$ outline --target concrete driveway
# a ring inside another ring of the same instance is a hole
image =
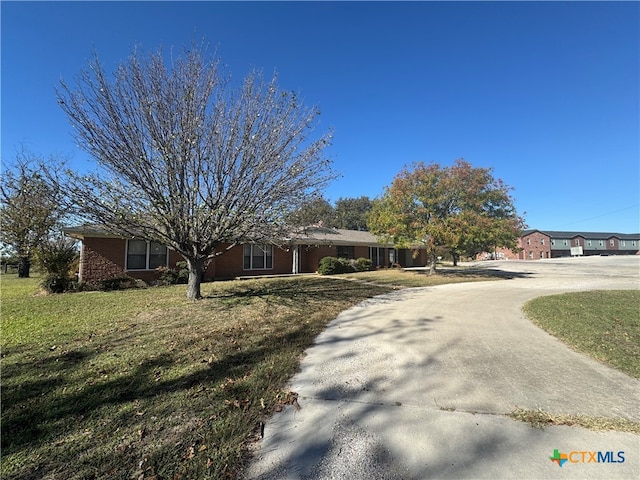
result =
[[[574,351],[529,322],[520,311],[523,303],[534,297],[569,291],[640,288],[640,257],[593,257],[525,262],[478,262],[480,268],[504,271],[512,279],[404,290],[373,299],[342,313],[318,338],[303,360],[300,373],[293,377],[290,388],[299,394],[300,410],[290,407],[270,420],[246,477],[252,479],[392,479],[469,478],[640,478],[640,436],[617,432],[596,432],[576,427],[555,426],[538,429],[504,416],[518,407],[551,412],[634,419],[640,421],[640,382]],[[572,456],[562,467],[549,459],[555,452]],[[578,452],[601,452],[602,462],[593,462],[597,455]]]

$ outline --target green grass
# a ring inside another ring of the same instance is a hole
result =
[[[57,478],[71,479],[98,478],[233,478],[239,474],[247,457],[247,448],[259,432],[259,424],[286,399],[283,387],[297,369],[300,355],[336,314],[365,298],[390,291],[386,288],[348,282],[338,288],[335,279],[313,277],[212,283],[203,285],[204,300],[196,302],[185,301],[185,286],[109,292],[91,292],[53,296],[40,294],[36,279],[20,279],[7,274],[2,277],[2,456],[0,477],[6,479]]]
[[[619,291],[594,291],[562,294],[537,298],[524,305],[524,312],[536,324],[580,352],[585,353],[600,361],[616,368],[635,378],[640,378],[640,290],[623,290]]]

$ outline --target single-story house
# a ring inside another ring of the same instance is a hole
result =
[[[371,232],[317,227],[308,227],[303,232],[276,244],[256,244],[250,243],[234,246],[228,249],[229,245],[221,245],[205,271],[204,280],[225,279],[250,276],[307,273],[316,272],[321,258],[328,256],[356,259],[362,257],[371,259],[375,267],[388,267],[395,264],[405,267],[426,265],[425,251],[417,251],[417,257],[412,250],[394,249],[392,245],[381,243]],[[126,238],[110,234],[103,228],[89,225],[62,229],[65,234],[82,242],[80,260],[79,281],[89,283],[95,283],[112,278],[128,276],[152,283],[159,278],[158,267],[176,268],[176,263],[185,260],[179,253],[163,245],[136,238]]]
[[[536,229],[524,230],[518,240],[519,251],[514,251],[507,249],[501,249],[483,254],[480,258],[535,260],[540,259],[565,257],[583,255],[640,255],[640,234],[628,234],[601,232],[555,231],[541,231]]]

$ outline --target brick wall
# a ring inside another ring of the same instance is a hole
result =
[[[398,253],[396,263],[400,264],[403,267],[423,267],[427,265],[427,254],[426,250],[422,249],[398,249]]]
[[[367,246],[355,246],[354,249],[354,259],[361,258],[361,257],[369,259],[370,255],[369,247]]]
[[[233,278],[243,276],[271,275],[292,273],[293,253],[290,248],[283,248],[273,247],[273,268],[269,269],[258,269],[244,270],[244,252],[242,244],[235,246],[230,249],[225,251],[226,245],[218,249],[222,253],[214,258],[209,266],[205,275],[206,279],[215,278],[223,279],[226,278]]]
[[[88,283],[97,283],[103,280],[126,275],[134,278],[141,279],[148,283],[152,283],[159,279],[159,272],[152,270],[125,270],[126,254],[126,239],[89,237],[84,239],[83,244],[81,272],[81,280]],[[204,275],[204,280],[233,278],[241,276],[288,274],[292,273],[293,267],[293,247],[273,248],[273,269],[262,269],[244,270],[243,245],[238,245],[226,250],[229,245],[223,245],[216,250],[221,253],[213,258],[207,266]],[[300,273],[311,273],[316,272],[321,258],[328,256],[337,256],[337,246],[325,245],[327,246],[300,246]],[[369,259],[370,253],[368,246],[354,246],[353,250],[354,258],[364,257]],[[175,268],[177,262],[184,261],[184,257],[169,248],[169,268]],[[417,260],[412,259],[412,264],[424,265],[426,261],[425,255],[422,250]],[[384,264],[388,264],[388,249],[384,249]]]
[[[87,283],[97,283],[102,280],[121,276],[125,274],[124,269],[126,246],[126,240],[113,238],[85,238],[82,247],[80,266],[80,281]]]
[[[477,256],[478,260],[496,259],[500,260],[504,259],[511,260],[537,260],[547,258],[551,258],[551,240],[549,236],[538,231],[534,231],[529,234],[518,239],[518,247],[522,250],[517,252],[506,248],[497,248],[495,251],[482,253]]]
[[[89,237],[83,240],[80,270],[80,280],[85,283],[96,284],[103,280],[117,277],[126,276],[142,280],[148,283],[156,281],[160,275],[156,270],[125,271],[126,253],[126,239]],[[184,261],[184,257],[169,248],[169,266],[174,269],[177,262]]]
[[[319,246],[315,247],[311,246],[301,246],[301,260],[300,271],[306,273],[316,272],[318,268],[321,259],[328,256],[336,257],[337,253],[337,250],[335,246]]]
[[[524,236],[519,239],[519,247],[523,249],[522,251],[517,254],[518,258],[526,260],[537,260],[545,258],[551,258],[551,240],[549,236],[538,231],[534,231],[528,235]]]

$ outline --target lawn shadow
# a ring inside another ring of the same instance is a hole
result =
[[[316,301],[334,301],[349,298],[351,292],[360,294],[364,291],[370,291],[372,287],[359,285],[352,282],[343,282],[338,279],[328,277],[318,278],[310,278],[306,277],[294,282],[289,278],[267,282],[252,283],[245,286],[239,284],[237,288],[231,291],[221,292],[214,292],[204,297],[205,299],[218,300],[229,300],[260,297],[266,299],[276,299],[283,302]],[[389,287],[378,287],[380,294],[388,292]]]
[[[304,322],[290,322],[287,326],[249,342],[240,337],[229,348],[206,360],[211,352],[203,353],[199,347],[188,353],[192,358],[184,359],[184,350],[144,353],[136,357],[126,357],[124,350],[128,344],[145,342],[151,334],[146,329],[119,331],[66,350],[62,346],[52,351],[44,350],[39,356],[20,348],[13,348],[10,355],[4,355],[2,374],[2,450],[6,457],[26,450],[50,452],[21,467],[21,473],[10,478],[35,478],[60,469],[81,456],[84,460],[75,464],[76,471],[88,471],[91,465],[105,465],[100,438],[124,438],[132,432],[140,431],[140,439],[124,441],[122,449],[109,454],[114,458],[107,462],[119,471],[134,470],[137,457],[150,454],[141,452],[155,428],[164,438],[173,427],[149,423],[151,417],[170,416],[183,424],[175,428],[180,431],[193,418],[223,418],[231,411],[256,417],[255,425],[263,413],[258,398],[265,397],[270,409],[273,405],[266,393],[270,385],[284,383],[290,374],[290,369],[276,368],[274,373],[263,366],[283,361],[297,364],[300,348],[309,345],[318,333],[318,326]],[[295,294],[281,286],[256,292],[240,292],[240,298],[263,295],[294,301]],[[92,431],[95,439],[66,442],[60,439],[82,437],[86,431]],[[188,373],[164,376],[171,368],[182,369],[186,365],[191,369]],[[164,445],[168,455],[175,455],[175,444],[170,446],[165,438],[156,441]],[[330,290],[317,284],[315,295],[332,297]],[[210,330],[209,351],[215,351],[216,335]],[[180,442],[188,442],[189,432],[172,435]],[[180,408],[185,401],[191,405],[189,413]],[[166,454],[156,449],[153,456],[160,457]],[[102,369],[106,370],[104,376],[95,375]],[[92,442],[89,451],[86,441]]]

